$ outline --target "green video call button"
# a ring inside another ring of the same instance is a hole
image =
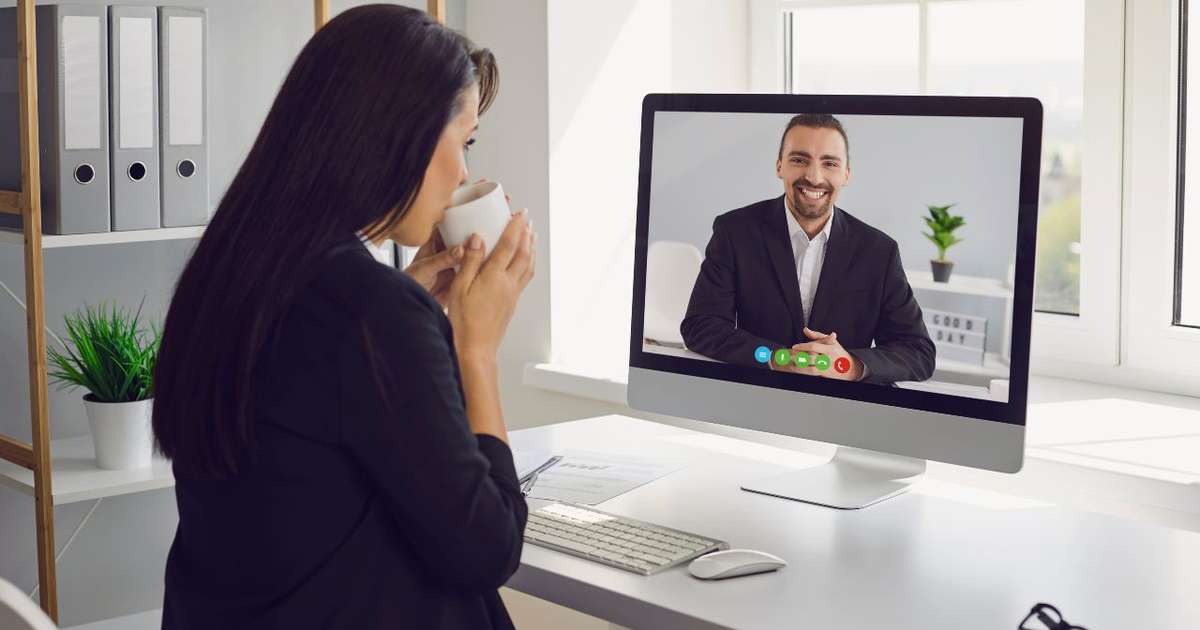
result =
[[[823,354],[816,357],[814,364],[817,369],[823,371],[827,370],[830,366],[831,362],[829,356]]]
[[[806,368],[812,365],[812,357],[806,352],[797,352],[795,356],[795,365],[799,368]]]

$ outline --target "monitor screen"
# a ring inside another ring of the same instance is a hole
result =
[[[1003,408],[1025,396],[1032,283],[1032,231],[1036,221],[1041,125],[1040,104],[1031,99],[904,97],[831,97],[650,95],[644,113],[631,365],[809,392],[942,411],[949,405],[959,413],[1000,420],[1011,419]]]

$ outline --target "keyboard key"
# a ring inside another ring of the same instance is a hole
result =
[[[595,555],[606,559],[624,564],[629,564],[630,558],[621,553],[600,549]]]
[[[672,563],[675,562],[680,561],[694,554],[695,552],[691,550],[685,549],[674,553],[671,555],[670,560]]]
[[[663,557],[656,554],[645,552],[640,552],[634,551],[633,553],[635,557],[656,565],[662,565],[667,564],[670,562],[669,558]]]
[[[568,539],[551,536],[547,536],[541,540],[561,547],[582,553],[589,554],[597,550],[596,548],[589,545],[579,543]]]

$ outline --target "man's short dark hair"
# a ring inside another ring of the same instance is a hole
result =
[[[818,128],[834,129],[840,133],[845,143],[847,153],[846,159],[849,163],[849,146],[848,137],[840,121],[831,114],[799,114],[791,118],[780,139],[778,159],[782,160],[782,152],[787,133],[793,128],[799,126]]]

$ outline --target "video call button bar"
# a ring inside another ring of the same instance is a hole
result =
[[[847,373],[851,368],[851,362],[845,357],[839,357],[835,362],[830,356],[823,354],[814,354],[802,351],[793,351],[787,348],[780,348],[773,351],[766,346],[758,346],[754,352],[754,358],[759,363],[766,364],[772,361],[777,365],[781,367],[793,364],[798,368],[806,368],[813,367],[820,371],[826,371],[832,367],[838,373]]]

